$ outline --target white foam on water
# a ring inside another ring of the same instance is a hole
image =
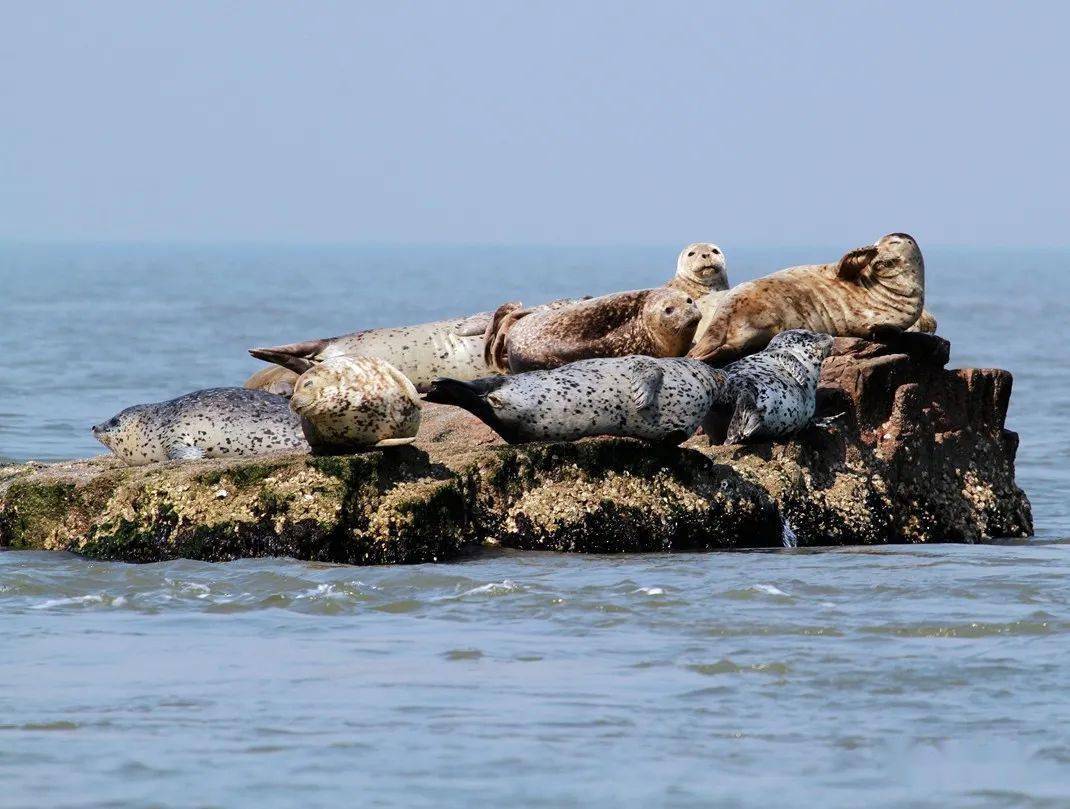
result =
[[[495,595],[521,591],[525,588],[523,586],[509,579],[505,579],[500,582],[493,582],[475,587],[460,593],[454,596],[447,596],[447,598],[462,598],[469,595],[488,594]]]
[[[632,592],[639,594],[643,594],[653,596],[664,595],[665,592],[663,588],[657,587],[641,587]]]
[[[39,604],[33,605],[31,609],[48,609],[56,607],[97,604],[104,602],[104,594],[90,594],[88,595],[47,600]]]
[[[782,541],[783,547],[790,548],[794,548],[798,547],[798,538],[786,517],[782,517]]]
[[[783,591],[774,585],[768,584],[754,584],[749,589],[753,591],[760,592],[765,594],[790,597],[790,594]]]

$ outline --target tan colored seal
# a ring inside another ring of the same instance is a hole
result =
[[[924,264],[921,252],[915,240],[907,234],[895,233],[883,237],[874,245],[852,250],[836,263],[792,267],[754,281],[740,284],[720,297],[710,324],[688,356],[720,364],[761,349],[779,332],[799,328],[836,336],[868,337],[875,329],[887,328],[907,329],[917,322],[923,311],[924,297]]]
[[[292,395],[295,383],[299,375],[295,372],[280,366],[270,366],[255,373],[247,379],[243,385],[244,389],[259,390],[288,398]]]
[[[317,364],[298,378],[290,404],[291,409],[302,417],[302,426],[309,444],[315,452],[343,452],[371,446],[387,446],[414,442],[420,423],[420,404],[416,390],[410,380],[388,363],[375,357],[335,357]]]
[[[654,357],[675,357],[683,355],[691,345],[701,314],[693,299],[679,290],[663,287],[655,289],[627,292],[593,298],[556,310],[531,311],[518,309],[517,304],[506,304],[496,312],[494,321],[488,330],[485,352],[487,362],[505,373],[554,368],[581,359],[639,354]]]

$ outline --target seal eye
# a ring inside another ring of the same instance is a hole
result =
[[[719,255],[720,253],[719,249],[715,248],[713,248],[711,252],[712,252],[713,255]]]
[[[665,314],[669,315],[673,313],[674,309],[673,305],[665,308]]]
[[[303,383],[302,388],[309,388],[313,386],[313,381],[311,380],[307,380],[305,381],[307,382]]]
[[[695,251],[691,251],[686,254],[690,257],[694,256],[695,255]]]
[[[688,297],[686,301],[689,304],[693,304],[694,302],[692,298]]]

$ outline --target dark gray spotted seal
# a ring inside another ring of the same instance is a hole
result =
[[[704,421],[727,378],[723,372],[698,361],[679,358],[655,358],[635,355],[617,358],[597,358],[578,361],[553,370],[534,371],[511,376],[492,376],[470,382],[450,379],[435,380],[425,397],[426,401],[454,405],[470,411],[510,443],[533,441],[568,441],[587,436],[607,435],[624,436],[676,444],[690,437]]]
[[[789,435],[807,426],[813,418],[816,407],[816,392],[822,363],[832,349],[833,339],[830,335],[797,329],[783,332],[774,337],[763,351],[741,359],[725,367],[727,382],[704,428],[713,444],[737,444],[772,439]]]
[[[289,401],[284,397],[266,392],[239,388],[214,388],[197,391],[165,402],[137,405],[127,408],[112,418],[91,428],[95,437],[129,465],[140,465],[167,460],[253,456],[279,450],[307,450],[309,446],[303,435],[300,416],[291,411]]]

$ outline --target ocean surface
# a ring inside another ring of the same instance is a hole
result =
[[[140,566],[89,561],[65,554],[0,551],[0,807],[386,806],[724,806],[1067,807],[1070,792],[1070,251],[926,249],[929,306],[952,345],[952,365],[1003,367],[1016,375],[1008,426],[1021,434],[1017,478],[1033,502],[1037,539],[988,545],[591,557],[498,551],[454,564],[383,568],[329,566],[278,559],[215,565],[185,561]],[[88,427],[131,404],[166,399],[199,387],[237,385],[259,367],[246,348],[474,312],[517,298],[528,302],[658,284],[672,274],[677,248],[32,246],[0,245],[0,458],[67,459],[101,452]],[[725,245],[733,283],[792,264],[832,260],[850,246],[734,251]]]

